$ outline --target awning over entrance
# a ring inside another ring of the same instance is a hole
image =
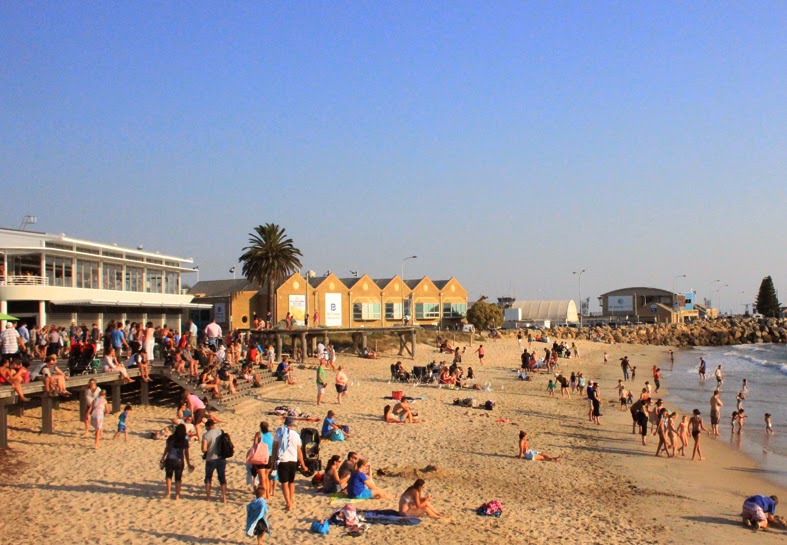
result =
[[[70,301],[51,301],[52,304],[60,306],[103,306],[126,307],[143,307],[166,308],[195,309],[209,309],[214,306],[210,304],[188,303],[166,303],[152,302],[148,303],[117,301],[104,301],[98,300],[82,301],[76,300]]]

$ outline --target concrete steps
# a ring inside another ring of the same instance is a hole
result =
[[[221,399],[213,399],[208,396],[208,405],[211,409],[221,412],[229,412],[241,414],[248,414],[259,408],[258,396],[263,396],[270,391],[274,391],[286,384],[277,380],[271,372],[266,369],[257,371],[263,386],[258,387],[243,380],[238,382],[237,393],[233,394],[222,392]],[[182,376],[165,367],[157,372],[185,389],[193,390],[197,393],[201,392],[195,380],[187,376]]]

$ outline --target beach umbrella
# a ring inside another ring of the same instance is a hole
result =
[[[6,314],[0,313],[0,321],[18,321],[19,319],[15,317]]]

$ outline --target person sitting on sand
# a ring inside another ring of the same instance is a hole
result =
[[[367,347],[363,347],[360,351],[360,357],[367,359],[377,359],[377,357],[376,353],[372,351]]]
[[[403,399],[396,404],[395,404],[392,410],[393,415],[399,418],[399,420],[405,422],[414,423],[416,415],[413,411],[407,400]]]
[[[290,364],[288,356],[284,356],[281,361],[278,365],[275,373],[276,377],[280,380],[285,381],[290,385],[295,384],[295,380],[292,368]]]
[[[753,526],[754,531],[767,528],[769,523],[774,522],[775,513],[775,509],[779,502],[778,497],[774,495],[769,497],[762,495],[756,495],[746,499],[743,504],[741,513],[743,524],[747,526]]]
[[[449,369],[444,366],[441,370],[439,378],[439,384],[441,385],[454,386],[456,383],[455,377],[451,376]]]
[[[323,422],[321,432],[321,439],[336,441],[342,441],[346,438],[349,438],[349,434],[344,430],[348,427],[336,423],[334,419],[336,413],[332,410],[329,410]]]
[[[379,489],[368,474],[370,471],[370,465],[365,459],[359,459],[356,463],[355,469],[349,478],[347,485],[347,489],[348,497],[352,499],[369,499],[376,498],[385,500],[392,499]]]
[[[519,436],[519,453],[518,457],[527,461],[549,461],[556,462],[560,461],[561,456],[554,457],[529,449],[527,441],[528,437],[527,433],[524,431],[520,431]]]
[[[341,464],[339,455],[333,455],[329,460],[325,468],[322,492],[329,494],[340,493],[345,489],[350,478],[351,472],[349,472],[342,478],[340,478],[339,471]]]
[[[431,504],[431,496],[428,495],[424,496],[423,492],[425,481],[419,478],[401,495],[399,502],[399,513],[401,516],[422,518],[425,515],[430,518],[437,519],[441,517],[441,513],[436,511]]]

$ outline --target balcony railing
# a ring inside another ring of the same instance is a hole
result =
[[[49,286],[49,280],[47,277],[27,275],[7,275],[4,277],[0,276],[0,284],[9,286],[30,285]]]

